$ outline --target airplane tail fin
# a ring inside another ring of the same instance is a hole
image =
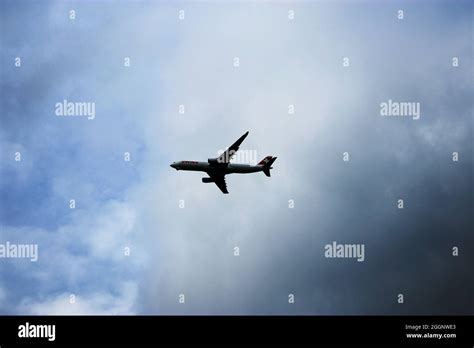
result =
[[[267,177],[270,177],[270,169],[272,169],[271,165],[272,165],[277,158],[278,157],[268,156],[258,163],[259,166],[263,166],[263,171]]]

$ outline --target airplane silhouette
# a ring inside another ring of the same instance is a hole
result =
[[[189,161],[185,161],[173,162],[170,166],[176,170],[195,171],[199,171],[206,172],[209,177],[202,178],[202,183],[215,183],[224,194],[229,194],[225,179],[225,175],[234,173],[241,174],[253,173],[263,171],[266,176],[270,178],[270,169],[274,169],[271,166],[278,157],[268,156],[266,157],[256,165],[240,164],[230,163],[230,161],[237,151],[238,151],[241,144],[249,133],[248,131],[243,135],[223,153],[218,158],[209,158],[207,162]]]

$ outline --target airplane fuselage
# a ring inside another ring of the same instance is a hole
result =
[[[237,164],[231,163],[223,165],[212,165],[207,162],[191,161],[180,161],[178,162],[174,162],[171,166],[177,170],[192,171],[199,171],[209,173],[225,175],[230,174],[237,173],[242,174],[259,172],[263,170],[262,166],[254,165],[256,166],[245,164]]]

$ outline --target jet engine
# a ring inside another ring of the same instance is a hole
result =
[[[203,179],[202,177],[202,182],[205,183],[213,183],[214,181],[215,180],[209,177],[204,177]]]

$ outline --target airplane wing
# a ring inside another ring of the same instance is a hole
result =
[[[250,132],[248,131],[243,135],[233,144],[223,153],[217,158],[217,162],[220,163],[229,163],[231,159],[237,151],[238,151],[241,144]]]
[[[211,175],[208,173],[211,178],[214,179],[214,182],[218,187],[224,194],[228,194],[227,185],[226,186],[225,176],[223,175]]]

